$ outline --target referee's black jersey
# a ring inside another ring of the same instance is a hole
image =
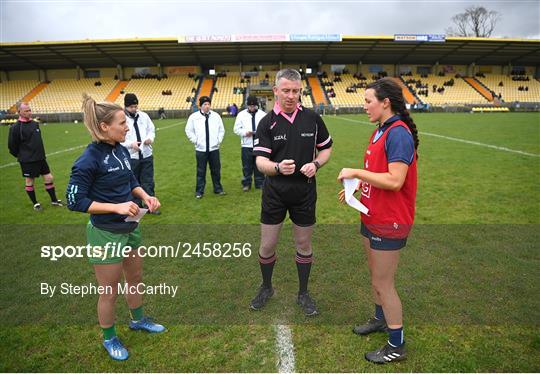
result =
[[[254,156],[263,156],[275,162],[280,162],[285,159],[290,159],[294,160],[296,166],[294,176],[301,176],[300,170],[302,166],[313,161],[316,155],[316,150],[320,151],[331,147],[333,142],[324,122],[321,117],[317,113],[298,104],[296,109],[290,116],[283,112],[278,103],[276,103],[273,110],[260,120],[255,136],[253,152]]]

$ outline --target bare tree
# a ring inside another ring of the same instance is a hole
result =
[[[465,12],[457,14],[452,17],[453,27],[446,29],[446,33],[451,36],[473,37],[488,37],[492,35],[496,25],[500,19],[499,13],[492,10],[488,10],[482,6],[472,6],[465,9]]]

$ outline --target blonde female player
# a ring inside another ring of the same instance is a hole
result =
[[[124,141],[128,129],[124,112],[120,106],[110,103],[97,103],[87,95],[83,95],[84,122],[93,140],[73,165],[67,191],[68,209],[75,211],[90,213],[90,220],[87,226],[87,243],[93,247],[110,248],[106,243],[112,243],[122,247],[128,246],[134,249],[125,257],[120,257],[118,253],[111,252],[100,258],[90,258],[99,286],[103,286],[106,292],[100,294],[97,307],[99,323],[103,332],[103,345],[112,359],[125,360],[129,355],[127,350],[118,338],[115,329],[115,304],[118,293],[118,286],[123,273],[130,290],[142,282],[142,258],[136,253],[141,241],[141,234],[137,222],[125,222],[128,216],[136,216],[139,212],[139,207],[132,201],[134,196],[144,201],[151,212],[160,208],[160,201],[155,197],[149,196],[139,185],[130,168],[129,153],[120,143]],[[131,314],[130,329],[158,333],[166,329],[143,314],[142,295],[137,292],[125,294]]]
[[[370,121],[379,125],[371,137],[364,158],[364,169],[342,169],[338,177],[340,183],[343,179],[358,178],[361,182],[361,202],[369,208],[368,215],[361,214],[361,231],[371,276],[372,290],[375,303],[375,315],[366,324],[354,327],[353,332],[361,336],[380,331],[387,331],[389,336],[388,343],[380,349],[364,354],[367,360],[376,363],[386,363],[406,359],[401,302],[394,285],[394,278],[397,268],[401,248],[405,247],[414,219],[417,184],[417,155],[418,139],[416,126],[405,106],[402,90],[391,78],[384,78],[368,85],[365,94],[365,109]],[[339,194],[340,201],[344,202],[344,191]]]

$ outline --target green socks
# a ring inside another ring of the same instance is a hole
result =
[[[134,309],[130,309],[131,319],[135,321],[140,321],[144,316],[143,311],[143,307],[142,305],[139,307]]]
[[[114,323],[111,327],[105,328],[102,327],[103,335],[104,340],[109,340],[116,336],[117,335],[116,333],[115,326]]]
[[[109,340],[116,336],[118,336],[117,335],[114,323],[112,326],[105,328],[102,327],[103,337],[104,340]],[[143,318],[144,314],[143,313],[143,309],[142,305],[139,307],[134,309],[130,309],[131,318],[135,321],[139,321]]]

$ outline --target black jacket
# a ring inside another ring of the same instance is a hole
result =
[[[46,160],[45,151],[38,122],[32,120],[29,122],[24,122],[18,121],[10,127],[9,131],[8,146],[10,152],[20,163],[25,163]]]

